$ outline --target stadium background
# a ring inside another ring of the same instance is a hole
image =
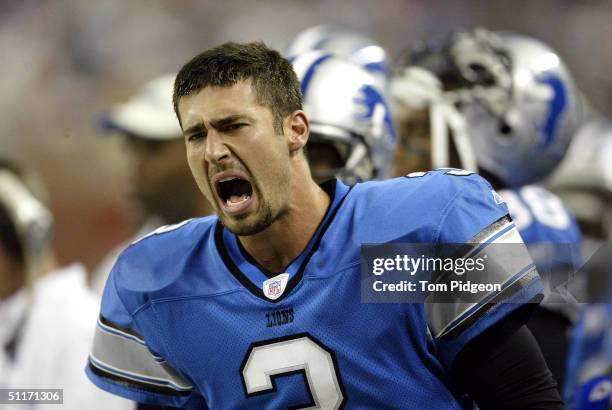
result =
[[[127,99],[140,85],[160,74],[177,70],[187,59],[206,48],[228,40],[243,41],[262,40],[281,50],[298,31],[309,26],[324,23],[340,24],[375,38],[393,55],[403,46],[415,40],[438,38],[453,28],[479,25],[496,30],[515,30],[541,39],[557,50],[574,74],[578,84],[594,108],[608,115],[612,114],[612,53],[608,52],[612,39],[612,2],[555,0],[523,1],[438,1],[424,0],[262,1],[226,0],[219,2],[190,0],[156,1],[5,0],[0,3],[0,50],[3,60],[0,81],[0,150],[4,156],[25,162],[40,173],[48,189],[50,206],[56,220],[56,246],[61,264],[79,260],[91,269],[112,246],[133,233],[134,217],[125,190],[126,160],[116,138],[99,138],[96,128],[100,114],[112,104]]]

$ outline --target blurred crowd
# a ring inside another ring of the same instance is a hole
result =
[[[126,194],[127,162],[117,140],[96,137],[99,115],[111,104],[125,100],[140,86],[153,77],[178,70],[180,64],[201,50],[228,40],[262,40],[279,49],[284,48],[295,34],[307,27],[320,23],[339,24],[376,39],[393,55],[410,42],[439,38],[452,28],[482,26],[497,30],[512,30],[534,36],[559,51],[591,104],[602,113],[612,114],[612,79],[605,74],[612,65],[612,56],[604,47],[612,38],[609,22],[612,15],[612,6],[606,1],[577,2],[556,0],[532,1],[343,1],[330,2],[282,1],[246,2],[242,1],[206,2],[191,0],[169,1],[129,1],[111,0],[106,2],[9,0],[0,5],[0,49],[5,57],[0,85],[1,130],[0,151],[14,158],[28,162],[41,174],[50,194],[50,206],[57,220],[56,241],[58,256],[62,262],[80,261],[90,268],[96,265],[108,249],[130,235],[137,225]]]
[[[406,46],[440,39],[454,29],[482,26],[492,30],[519,32],[541,40],[557,52],[575,78],[585,126],[572,130],[573,141],[557,174],[542,176],[550,189],[560,195],[577,218],[587,243],[584,249],[587,260],[612,233],[612,174],[607,153],[612,155],[612,130],[607,119],[612,115],[612,77],[605,75],[612,66],[612,53],[606,52],[608,41],[612,41],[612,3],[603,1],[457,1],[389,0],[374,2],[341,0],[336,2],[278,1],[250,2],[232,0],[219,3],[190,0],[168,1],[107,1],[103,2],[11,0],[0,4],[0,49],[3,53],[3,75],[0,79],[0,156],[7,165],[0,164],[0,189],[14,187],[15,177],[26,186],[10,191],[34,205],[35,213],[26,217],[23,230],[29,233],[30,221],[48,221],[48,226],[35,226],[43,236],[34,238],[45,246],[40,255],[26,255],[23,249],[14,250],[23,256],[22,266],[8,265],[24,279],[1,287],[0,301],[11,297],[9,308],[0,304],[0,318],[13,317],[0,332],[10,346],[12,337],[26,335],[22,316],[61,302],[42,298],[47,305],[32,304],[41,295],[73,294],[76,310],[68,304],[62,310],[86,345],[104,283],[118,253],[133,240],[163,225],[208,214],[212,211],[193,182],[186,163],[181,131],[168,100],[175,72],[189,58],[208,47],[227,41],[262,41],[283,51],[300,30],[322,23],[340,25],[376,40],[394,60]],[[322,162],[312,166],[324,176],[343,176],[337,172],[324,174],[339,154],[314,141],[309,154]],[[415,158],[397,158],[394,169],[384,172],[400,175],[414,171],[414,161],[405,169],[398,165]],[[131,403],[104,404],[111,399],[101,392],[100,408],[131,408]],[[565,332],[577,319],[576,315],[563,326]],[[0,388],[9,384],[0,373]],[[30,329],[32,341],[42,337]],[[355,175],[356,180],[372,177],[364,170],[366,177]],[[13,382],[28,375],[13,375]],[[381,168],[375,162],[364,167]],[[11,258],[0,253],[3,263]],[[41,315],[40,323],[52,321]],[[495,188],[515,187],[510,183]],[[548,315],[541,320],[550,323]]]

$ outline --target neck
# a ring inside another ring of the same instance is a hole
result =
[[[239,237],[240,242],[247,251],[260,265],[273,272],[280,272],[303,251],[314,234],[318,226],[324,217],[330,202],[330,197],[311,179],[309,170],[306,166],[307,174],[301,178],[299,177],[292,178],[290,203],[288,209],[271,225],[263,231],[255,235]],[[303,181],[308,181],[305,185]]]

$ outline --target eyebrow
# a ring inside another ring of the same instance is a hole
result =
[[[211,126],[216,129],[222,128],[231,124],[242,121],[253,121],[251,117],[241,114],[235,114],[237,115],[232,115],[216,120],[211,121]]]
[[[183,131],[183,135],[188,136],[199,132],[206,131],[206,128],[203,123],[198,123],[188,128]]]
[[[211,121],[211,126],[215,129],[222,128],[234,123],[242,121],[254,121],[250,116],[241,114],[235,114],[237,115],[232,115],[216,120]],[[208,131],[203,122],[200,122],[184,130],[183,133],[184,136],[189,136],[196,133]]]

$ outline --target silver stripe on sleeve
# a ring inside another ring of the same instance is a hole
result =
[[[154,356],[145,344],[138,338],[99,322],[95,332],[93,346],[90,356],[91,364],[103,371],[142,383],[160,386],[166,386],[179,391],[190,390],[194,387],[166,362],[162,362]]]
[[[482,272],[472,271],[467,278],[452,274],[443,278],[442,282],[450,287],[450,281],[469,279],[472,283],[487,284],[500,284],[502,290],[479,294],[480,300],[462,300],[462,293],[452,294],[453,300],[438,302],[428,297],[425,306],[429,326],[435,338],[439,338],[448,334],[465,322],[470,317],[483,314],[482,306],[487,303],[502,303],[508,300],[538,276],[530,256],[516,228],[513,227],[487,244],[473,244],[480,249],[475,253],[468,252],[469,258],[486,258],[485,268]],[[508,227],[508,224],[497,225],[497,232],[501,232]],[[488,237],[493,237],[495,232],[489,232]]]

